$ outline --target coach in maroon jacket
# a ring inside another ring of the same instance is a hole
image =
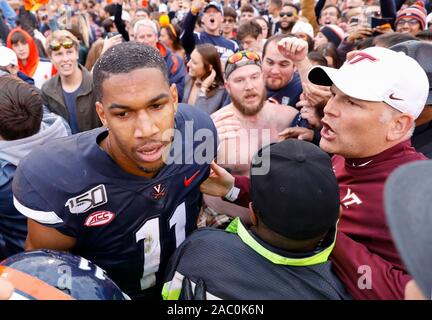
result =
[[[339,183],[342,210],[337,241],[332,256],[335,271],[353,297],[357,299],[402,299],[411,284],[409,276],[397,252],[387,225],[383,208],[383,191],[385,180],[394,169],[407,162],[426,159],[411,146],[410,138],[414,129],[414,121],[422,111],[428,95],[429,86],[426,74],[417,62],[402,53],[395,53],[388,49],[373,47],[358,52],[338,70],[324,67],[314,67],[309,74],[309,79],[312,83],[330,86],[333,95],[324,109],[322,136],[320,146],[323,150],[336,155],[332,158],[336,177]],[[230,200],[245,205],[249,202],[248,181],[243,179],[235,179],[225,178],[225,189],[216,190],[213,183],[225,173],[213,165],[216,170],[207,182],[202,185],[202,191],[224,195]]]

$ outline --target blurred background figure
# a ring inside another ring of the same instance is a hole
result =
[[[209,44],[197,45],[191,55],[191,58],[188,63],[189,72],[186,79],[184,95],[182,101],[198,108],[210,114],[218,110],[222,107],[227,94],[224,87],[224,82],[219,55],[215,47]]]

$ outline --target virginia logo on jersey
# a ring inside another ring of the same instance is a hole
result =
[[[165,196],[165,188],[162,184],[158,184],[158,185],[153,186],[153,192],[152,197],[156,200],[158,200]]]
[[[68,199],[65,205],[69,207],[69,211],[73,214],[78,214],[86,212],[91,209],[101,205],[107,203],[107,196],[105,186],[101,184],[94,188],[76,197]]]

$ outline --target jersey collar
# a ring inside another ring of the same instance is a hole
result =
[[[253,237],[243,225],[238,217],[230,223],[230,224],[226,229],[227,232],[235,233],[240,237],[243,242],[259,254],[270,261],[275,264],[283,265],[296,266],[309,266],[323,263],[327,262],[328,258],[332,251],[335,245],[336,237],[336,229],[334,232],[333,240],[329,246],[321,251],[311,256],[303,258],[291,258],[280,255],[273,252],[266,248],[254,239]]]

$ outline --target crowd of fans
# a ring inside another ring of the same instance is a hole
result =
[[[416,267],[423,261],[406,253],[419,244],[404,245],[417,233],[401,233],[403,214],[395,202],[413,200],[395,181],[387,186],[388,177],[409,162],[428,161],[432,154],[432,2],[419,0],[211,0],[94,0],[0,1],[0,261],[29,249],[69,250],[99,265],[133,299],[162,297],[166,299],[393,299],[428,298],[432,285]],[[159,164],[158,150],[180,138],[165,139],[161,129],[186,130],[189,119],[215,133],[215,156],[209,161],[167,173],[174,164]],[[126,250],[126,238],[114,241],[113,231],[98,232],[96,228],[78,229],[93,223],[87,219],[76,223],[77,215],[99,206],[113,217],[103,216],[100,230],[116,230],[111,221],[123,212],[131,217],[138,207],[144,207],[142,222],[122,227],[138,248]],[[162,212],[156,231],[144,228],[154,219],[150,209]],[[117,168],[98,180],[88,171],[107,170],[109,164]],[[85,211],[78,211],[89,194],[102,196],[101,205],[95,195]],[[104,249],[85,242],[97,238],[111,244]],[[264,174],[254,172],[263,162],[267,156],[269,168]],[[13,290],[13,286],[0,282],[0,297],[10,297],[1,290]],[[107,199],[116,197],[128,204],[113,207]],[[176,181],[193,191],[194,195],[179,192]],[[144,198],[140,183],[153,192],[151,199]],[[168,195],[176,199],[157,206],[153,203]],[[426,211],[419,209],[426,226],[432,226]],[[91,149],[93,139],[108,158]],[[138,191],[131,192],[126,185],[129,178]],[[133,147],[134,141],[145,141],[149,146]],[[127,152],[129,147],[141,155],[136,158]],[[181,213],[185,213],[182,224],[176,220]],[[145,106],[145,115],[135,111]],[[145,258],[136,258],[144,248]],[[83,182],[75,189],[76,177]],[[71,150],[83,154],[77,159]],[[94,167],[80,164],[94,161]],[[141,282],[138,290],[131,282]],[[133,265],[129,277],[124,273]],[[162,178],[169,174],[170,184]],[[54,182],[46,182],[50,173]]]

